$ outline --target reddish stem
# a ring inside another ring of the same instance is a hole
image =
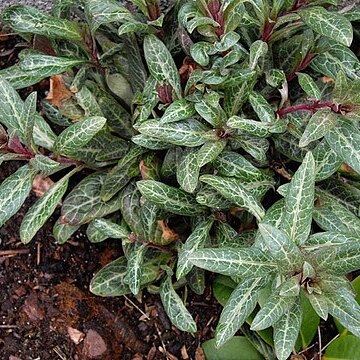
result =
[[[338,113],[342,110],[341,105],[337,105],[331,102],[315,102],[317,103],[303,104],[299,104],[286,107],[284,107],[278,110],[277,113],[280,117],[282,117],[287,114],[299,111],[305,111],[314,112],[321,108],[329,108],[333,111],[337,113]]]
[[[299,72],[303,70],[308,67],[316,55],[317,54],[311,53],[310,53],[306,55],[306,56],[300,63],[293,72],[289,73],[287,76],[287,80],[290,81],[296,76],[296,72]]]
[[[264,25],[263,33],[262,35],[262,39],[264,42],[268,42],[269,41],[271,36],[273,32],[274,24],[275,26],[276,22],[272,22],[266,21]]]

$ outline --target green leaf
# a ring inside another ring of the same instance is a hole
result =
[[[216,276],[213,282],[213,292],[214,296],[219,303],[223,306],[224,306],[226,302],[227,302],[231,295],[231,294],[236,287],[237,283],[233,281],[230,277],[222,275],[216,275]]]
[[[286,298],[281,296],[276,293],[272,293],[268,299],[265,302],[261,309],[257,314],[251,324],[251,329],[256,331],[265,329],[273,325],[287,312],[288,312],[293,305],[296,297],[290,298]]]
[[[33,136],[34,124],[35,126],[36,113],[37,93],[33,91],[27,98],[24,104],[24,129],[25,143],[28,147],[34,151],[36,150],[36,147],[34,143]]]
[[[251,164],[251,162],[241,155],[235,152],[229,151],[224,151],[218,156],[214,162],[214,166],[217,170],[220,175],[230,177],[235,177],[247,182],[267,180],[272,179],[262,171]]]
[[[276,355],[279,360],[286,360],[294,349],[295,343],[300,329],[302,318],[302,310],[301,305],[299,300],[297,300],[289,311],[284,314],[277,323],[274,324],[274,342]]]
[[[193,268],[190,272],[186,277],[187,282],[192,291],[199,295],[203,295],[206,287],[205,286],[205,271],[202,269],[197,268]]]
[[[90,21],[90,28],[93,34],[101,25],[108,24],[115,22],[119,22],[132,21],[133,17],[128,9],[120,3],[114,0],[86,0],[85,3],[85,11]]]
[[[266,137],[273,133],[281,133],[286,131],[287,127],[287,123],[284,121],[278,121],[270,123],[271,122],[262,122],[249,119],[245,119],[238,116],[233,116],[227,121],[227,125],[231,128],[239,129],[252,135],[260,137]]]
[[[320,317],[326,321],[328,317],[328,304],[325,296],[320,294],[313,293],[311,294],[307,294],[307,297],[312,307],[315,311],[319,317]]]
[[[318,268],[319,271],[323,270],[330,274],[340,275],[344,275],[360,268],[360,246],[359,242],[354,242],[342,244],[336,246],[326,247],[322,248],[311,253],[309,255],[313,260],[314,267]]]
[[[311,297],[305,297],[303,291],[300,295],[301,297],[302,311],[303,315],[302,320],[300,331],[295,347],[296,351],[300,349],[306,349],[312,342],[316,333],[317,333],[318,327],[320,323],[320,318],[314,310],[311,304],[308,299]]]
[[[122,225],[117,224],[109,220],[102,218],[97,218],[92,221],[93,227],[100,232],[105,236],[108,238],[121,239],[127,239],[130,234],[129,230],[125,227]]]
[[[189,259],[194,265],[207,270],[225,275],[244,277],[256,277],[268,275],[270,273],[275,270],[276,266],[270,257],[259,249],[255,248],[206,248],[208,249],[198,250],[189,255]]]
[[[45,223],[48,220],[55,210],[59,202],[67,190],[69,178],[73,175],[74,171],[73,170],[51,186],[35,203],[29,210],[24,217],[20,226],[20,238],[22,242],[26,244],[29,243],[38,231]]]
[[[176,214],[188,216],[191,215],[200,214],[204,212],[205,208],[200,205],[196,202],[195,198],[190,195],[182,190],[169,186],[160,182],[151,180],[143,180],[137,182],[137,186],[143,196],[149,201],[163,209]]]
[[[92,116],[94,117],[89,117],[72,125],[67,128],[59,135],[54,144],[53,151],[58,154],[67,155],[72,156],[76,151],[76,150],[82,147],[88,143],[104,126],[106,122],[105,118],[97,116]]]
[[[285,213],[283,219],[282,229],[288,234],[289,238],[299,244],[304,243],[310,232],[312,218],[312,214],[314,206],[314,195],[315,173],[315,162],[312,153],[308,152],[303,161],[291,180],[285,200]]]
[[[344,335],[346,336],[341,336],[330,343],[326,350],[325,354],[323,357],[324,360],[358,360],[358,353],[360,345],[360,339],[352,335]]]
[[[169,51],[162,41],[158,39],[155,35],[147,35],[144,39],[144,51],[145,57],[149,70],[151,74],[157,81],[161,83],[165,81],[171,85],[175,92],[178,98],[182,98],[182,93],[180,79],[179,74],[173,59]]]
[[[31,166],[31,167],[40,172],[43,177],[47,177],[71,165],[69,164],[62,164],[49,158],[49,157],[42,155],[38,154],[34,156],[36,157],[31,158],[29,162]]]
[[[197,330],[196,324],[188,310],[186,308],[181,299],[174,289],[171,282],[171,276],[167,276],[161,284],[160,289],[160,295],[163,306],[165,311],[169,317],[172,323],[179,329],[186,332],[195,333]]]
[[[279,289],[279,295],[283,297],[296,297],[300,294],[300,289],[301,275],[295,275],[286,280],[284,283],[282,283]]]
[[[216,347],[215,339],[208,340],[201,344],[204,353],[207,360],[235,360],[233,359],[242,360],[262,360],[264,359],[247,338],[243,336],[234,336],[225,344],[219,348]]]
[[[67,196],[62,205],[61,213],[64,221],[73,225],[84,224],[96,218],[99,218],[107,215],[119,210],[120,206],[119,196],[115,197],[107,202],[102,201],[100,195],[100,190],[106,178],[106,173],[97,172],[88,176],[79,182]]]
[[[326,298],[329,308],[329,313],[338,320],[341,324],[355,335],[359,337],[360,335],[360,307],[354,298],[345,292],[340,289],[338,291],[332,294],[326,294]]]
[[[93,219],[88,225],[86,229],[86,235],[88,239],[91,243],[99,243],[105,241],[109,237],[104,233],[99,230],[99,229],[94,226],[94,223],[96,219]]]
[[[179,161],[177,165],[177,169],[176,176],[178,182],[182,189],[189,193],[193,193],[197,187],[200,170],[200,166],[198,165],[197,156],[197,149],[191,148],[186,148],[183,152],[182,156]]]
[[[249,66],[250,70],[255,70],[257,64],[260,58],[265,56],[267,54],[268,50],[268,45],[267,43],[260,40],[257,40],[251,44],[250,49]]]
[[[261,94],[256,92],[252,92],[249,96],[249,101],[255,112],[259,118],[262,122],[272,122],[276,120],[275,112],[267,101]]]
[[[161,117],[160,121],[163,123],[167,123],[176,122],[181,120],[185,120],[192,117],[196,113],[195,109],[194,104],[190,102],[185,99],[179,99],[181,100],[176,100],[169,105],[166,109],[163,116]]]
[[[315,100],[320,100],[321,98],[321,92],[319,88],[315,82],[311,77],[310,75],[303,73],[297,73],[299,84],[308,97],[317,99]]]
[[[213,224],[214,220],[210,218],[210,219],[203,221],[199,223],[191,234],[186,240],[179,251],[176,275],[177,279],[179,279],[187,275],[191,270],[193,266],[189,259],[189,254],[190,254],[204,246],[209,238],[209,232]]]
[[[195,147],[204,144],[208,140],[207,135],[209,128],[197,120],[193,119],[190,119],[173,123],[162,123],[157,120],[149,120],[142,123],[137,130],[143,134],[171,144],[191,147]]]
[[[318,34],[325,36],[329,38],[347,46],[351,45],[353,38],[353,30],[350,21],[340,14],[335,12],[330,12],[322,7],[318,6],[314,6],[303,9],[301,9],[298,13],[306,24],[307,25]]]
[[[127,284],[128,284],[131,291],[134,295],[138,294],[140,290],[141,280],[141,275],[143,270],[143,266],[145,253],[147,249],[146,245],[139,243],[135,243],[128,257],[127,273],[124,279]]]
[[[201,41],[192,45],[190,49],[190,53],[195,62],[204,67],[208,65],[210,60],[209,55],[213,52],[214,48],[213,49],[213,44],[207,42]]]
[[[2,12],[2,21],[9,26],[15,31],[21,33],[30,33],[56,39],[63,39],[78,42],[82,41],[82,30],[78,23],[55,17],[48,15],[46,15],[35,8],[30,6],[21,5],[13,6],[6,9]]]
[[[292,270],[296,270],[301,263],[302,265],[303,259],[300,251],[293,241],[289,239],[287,235],[284,232],[269,224],[262,223],[258,225],[263,240],[265,244],[273,258],[277,261],[279,265],[279,269],[288,272]]]
[[[18,212],[21,207],[29,194],[32,188],[32,183],[36,175],[37,171],[33,169],[27,165],[26,165],[19,168],[16,172],[9,176],[1,183],[0,188],[0,228],[14,215]]]
[[[225,305],[221,314],[216,330],[215,336],[216,342],[216,346],[219,347],[228,341],[240,328],[254,309],[257,303],[259,290],[266,284],[266,280],[259,278],[243,280],[233,291],[228,301]]]
[[[20,139],[24,139],[24,124],[23,117],[24,105],[19,95],[6,80],[0,78],[0,122],[10,130],[14,131],[16,135],[20,136]]]
[[[299,142],[299,147],[304,147],[308,145],[312,142],[321,138],[336,124],[336,116],[332,110],[328,109],[321,109],[315,113],[310,119],[301,138]]]
[[[360,237],[360,219],[339,202],[337,199],[326,192],[319,189],[317,189],[316,194],[317,201],[313,213],[313,217],[315,221],[323,230],[346,233],[354,234]]]
[[[195,104],[195,108],[198,114],[210,124],[215,128],[222,127],[226,121],[226,114],[219,104],[217,100],[213,101],[205,96],[204,98]]]
[[[316,175],[315,179],[317,182],[325,179],[335,173],[340,166],[342,162],[338,155],[332,150],[324,138],[312,151],[315,161],[316,171]]]
[[[137,189],[135,181],[132,181],[121,191],[120,196],[120,208],[123,219],[133,233],[136,239],[140,240],[145,239],[145,234],[142,220],[141,199],[141,194]]]
[[[351,122],[343,118],[341,122],[338,126],[332,128],[325,136],[326,140],[330,146],[340,158],[350,166],[357,172],[360,173],[360,133],[357,127],[353,126]]]
[[[205,142],[202,146],[197,152],[197,162],[199,167],[201,167],[205,165],[210,162],[214,161],[222,152],[223,151],[227,144],[227,140],[225,139],[218,139],[220,140],[213,141],[209,141]]]
[[[61,223],[61,218],[59,218],[55,223],[53,229],[53,235],[57,243],[62,244],[63,244],[81,227],[78,225],[72,225],[65,223]]]
[[[131,177],[129,172],[131,168],[139,162],[140,156],[144,153],[144,149],[138,146],[134,146],[129,150],[127,154],[122,157],[118,164],[113,167],[107,175],[103,185],[102,184],[100,195],[103,201],[108,201],[126,185],[130,181]]]
[[[202,186],[201,190],[196,194],[196,201],[200,204],[206,206],[210,208],[219,209],[228,209],[235,206],[231,201],[226,199],[222,196],[212,187],[208,185],[204,185],[206,186]]]
[[[344,71],[347,76],[351,78],[355,78],[359,77],[356,75],[359,69],[360,64],[358,59],[354,53],[350,49],[345,46],[338,43],[332,43],[331,46],[326,46],[326,51],[317,55],[312,61],[310,66],[314,70],[320,73],[329,77],[336,78],[339,71]]]
[[[264,216],[265,210],[255,197],[241,184],[239,180],[232,178],[227,178],[211,175],[204,175],[200,177],[200,181],[204,182],[211,186],[223,196],[227,199],[235,203],[237,206],[245,208],[259,220]]]
[[[107,297],[110,296],[121,296],[131,293],[130,289],[124,280],[127,272],[127,259],[123,256],[113,261],[101,269],[92,279],[90,285],[90,290],[94,295]],[[155,280],[159,274],[158,266],[155,266],[150,263],[144,263],[143,273],[141,279],[141,285],[144,285]]]

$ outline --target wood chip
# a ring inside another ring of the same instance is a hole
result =
[[[90,329],[87,333],[85,338],[84,341],[84,346],[83,351],[84,355],[92,359],[102,356],[107,350],[107,347],[105,342],[101,336],[94,330]]]

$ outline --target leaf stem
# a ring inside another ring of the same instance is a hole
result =
[[[329,108],[333,111],[337,113],[341,110],[341,105],[337,105],[331,102],[316,102],[314,103],[298,104],[286,107],[280,108],[277,112],[280,118],[287,114],[299,111],[305,111],[314,112],[322,108]]]

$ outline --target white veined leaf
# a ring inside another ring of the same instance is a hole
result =
[[[20,238],[22,242],[26,244],[31,241],[34,236],[50,217],[53,213],[62,197],[65,193],[67,189],[69,179],[74,173],[78,171],[78,167],[67,174],[62,178],[51,186],[34,204],[28,211],[24,217],[20,226]]]
[[[189,259],[189,255],[195,251],[203,247],[209,238],[209,232],[211,228],[214,221],[213,219],[209,219],[199,223],[194,230],[187,239],[179,251],[176,275],[177,279],[179,279],[187,275],[191,270],[193,266]]]
[[[4,223],[10,219],[14,214],[16,214],[23,204],[29,194],[31,190],[33,181],[37,173],[38,172],[27,165],[21,167],[14,173],[8,177],[1,183],[0,188],[0,229]]]
[[[300,299],[297,299],[291,309],[284,314],[277,323],[274,324],[274,343],[276,355],[279,360],[286,360],[294,349],[295,343],[299,333],[301,325],[302,319],[302,309]]]
[[[243,281],[235,288],[226,304],[225,305],[221,314],[216,330],[215,336],[216,342],[216,346],[219,347],[231,338],[239,329],[243,324],[254,309],[258,300],[259,290],[268,282],[263,278],[255,278],[251,279],[247,279]]]
[[[193,333],[197,332],[197,327],[195,322],[191,315],[187,309],[179,296],[175,291],[171,282],[171,276],[167,276],[161,284],[160,289],[160,294],[161,300],[165,310],[171,321],[176,327],[182,331]]]
[[[105,126],[106,120],[104,117],[95,116],[86,118],[72,125],[67,128],[60,134],[55,142],[53,149],[54,153],[65,155],[69,155],[76,154],[76,150],[77,150],[85,145]]]
[[[282,228],[295,243],[300,244],[304,243],[310,232],[312,218],[312,214],[314,206],[315,176],[316,174],[314,158],[311,152],[308,152],[299,168],[294,175],[290,183],[285,200],[285,211],[283,219]]]

